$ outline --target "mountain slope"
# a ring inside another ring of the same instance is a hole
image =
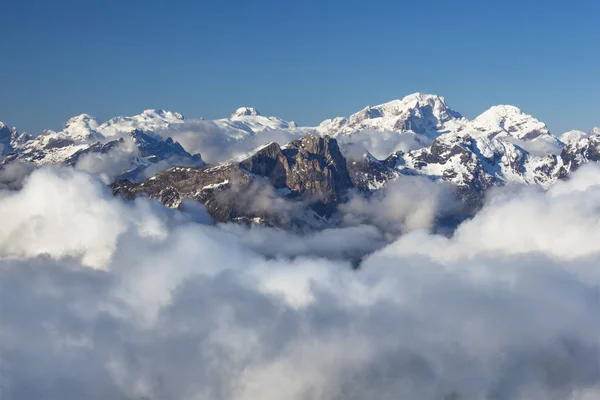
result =
[[[267,145],[250,157],[238,163],[232,163],[198,169],[175,167],[160,173],[139,184],[135,184],[126,180],[113,183],[112,188],[114,193],[130,199],[141,195],[157,199],[169,207],[185,207],[184,200],[189,199],[201,202],[216,221],[223,222],[227,221],[252,222],[276,226],[305,225],[318,225],[323,217],[331,215],[352,185],[345,160],[333,138],[309,135],[282,147],[275,143]]]
[[[113,131],[111,136],[105,136],[106,131],[96,119],[86,114],[68,120],[63,130],[56,132],[48,130],[36,137],[25,135],[18,136],[15,131],[11,134],[8,146],[10,150],[2,161],[2,166],[14,162],[29,163],[38,166],[46,164],[62,164],[80,167],[90,172],[107,173],[113,178],[125,174],[131,179],[136,180],[143,176],[143,170],[163,161],[164,168],[174,164],[200,166],[204,164],[199,154],[193,155],[189,153],[178,143],[169,138],[163,139],[151,132],[137,129],[127,132]],[[148,173],[156,173],[151,168]],[[5,137],[1,134],[0,141]]]
[[[402,99],[367,107],[349,117],[326,120],[317,127],[302,127],[275,117],[264,117],[253,107],[240,107],[228,117],[216,120],[186,119],[179,113],[160,110],[146,110],[139,115],[117,117],[103,123],[86,113],[69,119],[61,131],[45,131],[35,138],[0,124],[0,143],[3,155],[3,165],[16,161],[40,165],[58,163],[104,175],[107,181],[117,180],[112,189],[128,198],[143,195],[158,199],[170,207],[181,207],[187,198],[202,202],[217,221],[255,221],[275,225],[321,224],[332,214],[350,189],[368,197],[402,175],[416,175],[453,184],[466,204],[476,208],[489,188],[509,184],[538,185],[546,189],[559,179],[564,179],[586,162],[600,162],[600,128],[590,132],[570,131],[558,138],[552,135],[545,124],[514,106],[493,106],[471,122],[450,108],[441,96],[416,93]],[[206,165],[196,150],[210,151],[220,149],[211,153],[217,159],[210,167]],[[182,138],[181,144],[170,137]]]
[[[430,140],[434,139],[442,133],[459,129],[466,121],[459,113],[449,108],[443,97],[428,94],[414,93],[401,99],[374,106],[369,106],[347,118],[337,118],[323,121],[317,128],[319,132],[335,136],[340,135],[351,135],[361,130],[382,131],[409,131]]]

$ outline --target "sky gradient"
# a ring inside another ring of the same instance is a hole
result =
[[[69,117],[85,112],[104,120],[119,115],[134,115],[149,107],[181,112],[188,118],[222,118],[243,105],[256,107],[265,115],[273,115],[305,125],[314,125],[327,118],[352,114],[365,106],[382,103],[417,91],[445,96],[449,105],[470,119],[495,104],[512,104],[544,121],[555,135],[570,129],[588,130],[600,124],[600,2],[592,1],[385,1],[199,1],[195,2],[139,1],[53,1],[3,0],[1,5],[0,44],[0,120],[34,134],[46,128],[58,130]]]

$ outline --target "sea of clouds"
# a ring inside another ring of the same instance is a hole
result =
[[[98,176],[68,168],[43,167],[25,177],[20,191],[0,190],[0,400],[10,399],[287,400],[395,399],[422,400],[595,400],[600,396],[600,167],[590,164],[546,192],[534,187],[510,187],[493,190],[480,213],[459,225],[451,235],[434,233],[438,217],[454,206],[445,186],[411,177],[397,181],[376,197],[354,199],[340,209],[340,227],[302,235],[270,228],[212,224],[201,205],[191,204],[181,213],[144,198],[129,203],[114,197]],[[15,168],[14,176],[31,172]]]

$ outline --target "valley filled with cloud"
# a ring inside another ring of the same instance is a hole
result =
[[[129,202],[114,196],[98,176],[68,168],[47,166],[34,171],[24,182],[21,191],[3,191],[0,200],[0,322],[0,387],[3,398],[85,399],[456,399],[591,400],[600,396],[599,336],[600,188],[600,168],[589,164],[546,191],[532,186],[500,187],[488,193],[482,209],[451,232],[435,233],[436,220],[449,208],[444,186],[416,176],[398,180],[373,198],[350,201],[341,212],[346,225],[310,233],[296,233],[270,227],[212,223],[198,203],[184,212],[170,209],[143,197]]]

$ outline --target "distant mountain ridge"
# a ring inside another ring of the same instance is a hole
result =
[[[114,192],[130,198],[140,195],[155,197],[170,207],[179,207],[185,198],[192,198],[205,204],[215,219],[278,224],[264,213],[244,211],[238,200],[226,202],[219,193],[232,190],[232,182],[246,182],[235,186],[236,196],[250,196],[251,189],[271,187],[273,197],[299,202],[310,207],[299,213],[315,222],[331,214],[336,205],[344,201],[346,190],[356,189],[365,194],[382,189],[391,181],[403,175],[417,175],[453,184],[460,198],[475,208],[488,188],[511,183],[538,185],[546,189],[587,162],[600,162],[600,128],[594,128],[590,132],[570,131],[558,136],[552,135],[545,124],[514,106],[504,105],[492,107],[471,121],[448,106],[444,98],[436,95],[415,93],[398,100],[367,107],[352,115],[326,120],[316,127],[302,127],[275,117],[264,117],[253,107],[240,107],[227,118],[210,121],[199,119],[186,120],[182,114],[161,110],[148,110],[131,117],[118,117],[102,122],[85,113],[69,119],[60,132],[46,131],[35,137],[23,134],[0,123],[0,143],[4,167],[16,161],[35,165],[62,164],[80,167],[91,172],[102,170],[109,160]],[[201,136],[210,128],[223,147],[249,140],[254,149],[240,161],[224,159],[211,165],[170,137]],[[412,146],[406,149],[390,151],[384,159],[374,158],[369,149],[372,140],[397,142],[409,139]],[[269,140],[274,136],[282,138],[281,146]],[[350,150],[357,144],[361,144],[359,153]]]

